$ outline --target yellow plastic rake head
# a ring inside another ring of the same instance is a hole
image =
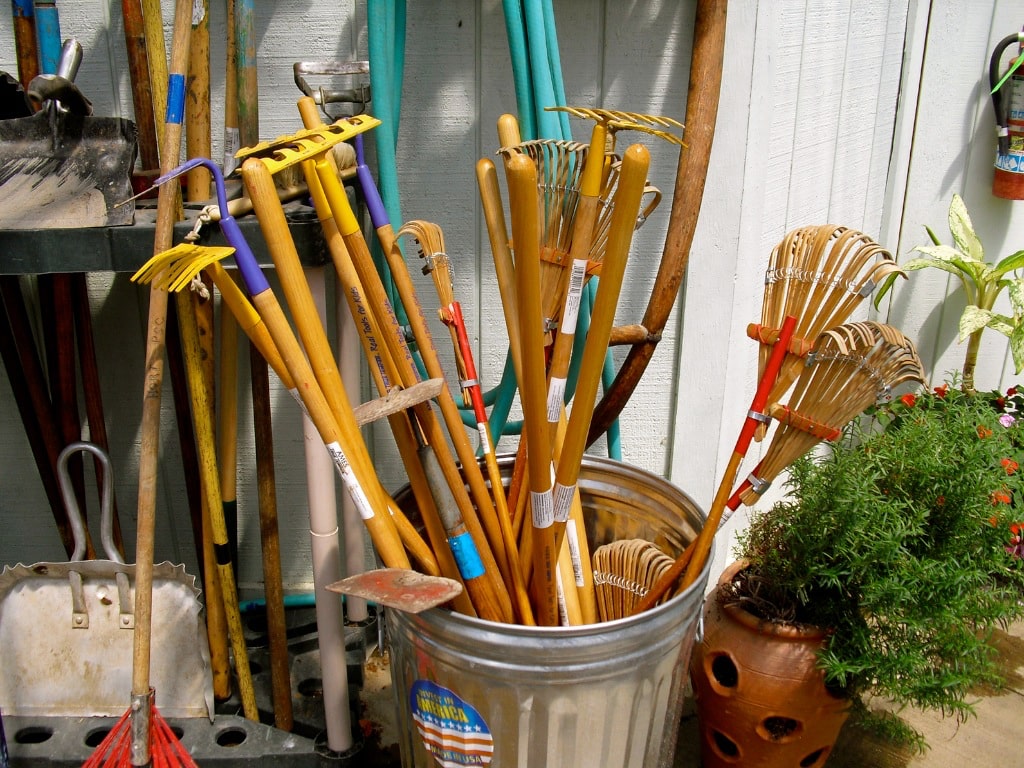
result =
[[[322,155],[334,146],[380,125],[382,121],[367,114],[363,114],[340,119],[334,123],[303,130],[291,135],[283,136],[239,150],[235,156],[240,162],[252,156],[261,159],[272,174]]]
[[[145,284],[150,283],[157,289],[172,292],[178,292],[190,284],[195,277],[208,267],[233,254],[236,249],[225,246],[203,246],[185,242],[156,255],[146,262],[130,279],[134,282]]]
[[[590,108],[566,106],[545,107],[546,111],[562,111],[579,118],[592,120],[605,124],[609,132],[614,133],[621,130],[632,130],[644,132],[656,136],[674,144],[682,146],[684,142],[681,135],[678,136],[663,128],[676,128],[682,131],[685,127],[676,120],[667,117],[600,108]]]

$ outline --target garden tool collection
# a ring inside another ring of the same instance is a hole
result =
[[[645,183],[649,159],[643,145],[633,145],[622,158],[586,166],[584,147],[554,148],[562,156],[549,187],[560,188],[570,168],[591,169],[605,195],[601,213],[594,193],[587,264],[592,273],[600,266],[603,276],[583,351],[573,414],[550,421],[546,315],[559,315],[570,283],[559,274],[549,280],[553,311],[546,313],[541,305],[540,251],[545,238],[568,254],[571,212],[560,225],[552,212],[544,232],[528,215],[540,199],[534,151],[554,155],[540,144],[504,154],[511,178],[520,178],[509,200],[517,255],[508,275],[515,281],[515,335],[530,334],[529,360],[518,367],[531,380],[520,385],[528,424],[526,442],[532,493],[527,501],[534,524],[517,532],[499,475],[486,459],[495,455],[460,304],[454,301],[441,229],[430,222],[413,221],[394,232],[362,154],[361,135],[380,123],[366,113],[322,124],[310,96],[299,103],[305,129],[237,152],[242,180],[268,246],[295,329],[265,279],[231,214],[223,179],[213,162],[199,157],[160,175],[156,187],[197,166],[207,166],[214,177],[220,225],[230,247],[212,248],[189,242],[158,252],[132,279],[178,293],[206,272],[239,325],[308,414],[329,451],[386,567],[402,570],[414,565],[428,577],[443,574],[461,583],[466,592],[450,596],[454,608],[495,621],[550,624],[596,620],[596,599],[575,481],[596,396],[633,230],[657,203],[658,195]],[[304,278],[273,182],[275,173],[301,167],[381,397],[404,402],[389,409],[380,404],[369,409],[387,417],[407,468],[429,545],[379,484],[358,428],[357,410],[349,400]],[[475,405],[484,462],[478,461],[444,371],[399,245],[402,236],[412,237],[434,274],[443,324],[448,327],[459,364],[459,381]],[[416,347],[410,348],[341,182],[332,148],[346,140],[355,143],[357,177]],[[413,355],[440,388],[431,390],[436,407],[414,393],[424,384]],[[246,290],[244,295],[220,262],[233,255]],[[602,113],[606,129],[617,126],[626,113]],[[573,205],[567,197],[550,205],[550,210]],[[527,547],[532,563],[524,563],[519,551]],[[644,196],[654,200],[641,212]]]

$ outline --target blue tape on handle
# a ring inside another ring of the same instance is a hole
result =
[[[33,3],[29,0],[13,0],[13,11],[15,16],[20,16],[26,18],[33,18]]]
[[[168,86],[168,92],[166,114],[166,118],[165,122],[169,124],[181,124],[183,121],[185,101],[185,77],[181,74],[174,73],[169,75]]]
[[[449,538],[448,540],[452,553],[460,574],[464,580],[477,578],[485,574],[485,569],[471,535],[467,532]]]

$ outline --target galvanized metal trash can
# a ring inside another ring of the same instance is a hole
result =
[[[403,768],[488,766],[499,768],[649,768],[672,765],[684,691],[685,677],[709,571],[708,567],[685,593],[640,616],[581,627],[540,628],[487,622],[435,608],[415,616],[388,609],[386,616]],[[587,457],[579,482],[592,547],[618,539],[644,538],[658,543],[674,557],[697,535],[705,516],[687,494],[658,476],[616,461]]]

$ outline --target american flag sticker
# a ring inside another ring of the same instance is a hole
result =
[[[493,739],[485,721],[475,709],[452,691],[427,680],[416,680],[412,686],[410,693],[410,706],[412,717],[425,747],[443,768],[464,768],[468,766],[488,766],[493,760]]]

